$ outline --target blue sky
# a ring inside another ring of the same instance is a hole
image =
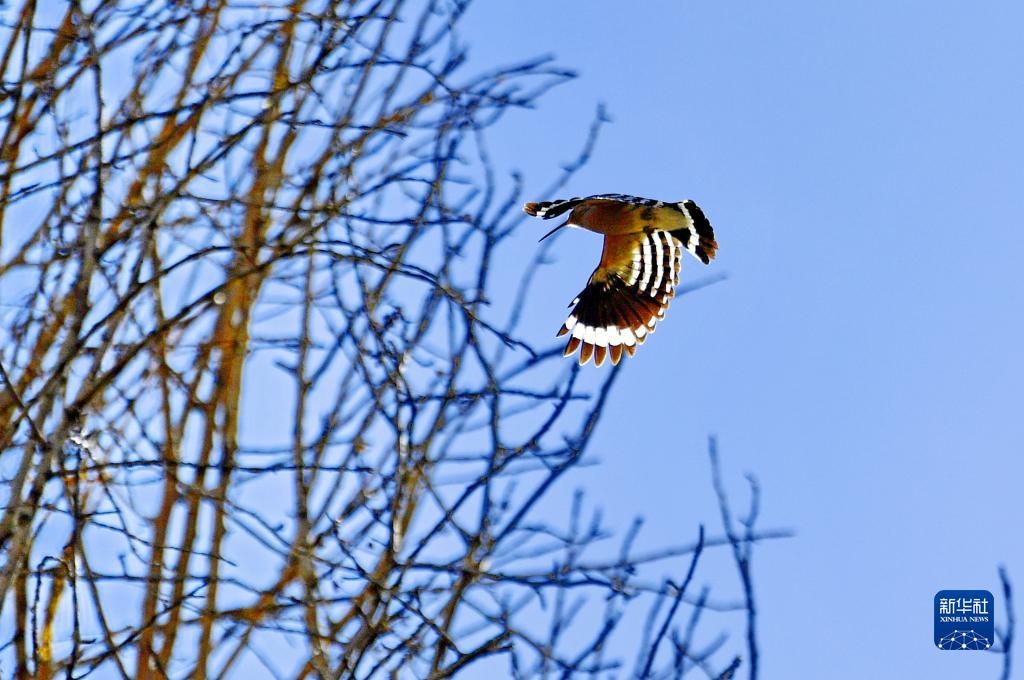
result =
[[[994,654],[942,653],[932,647],[932,596],[942,588],[998,588],[996,566],[1004,562],[1019,586],[1024,586],[1021,395],[1024,383],[1024,289],[1019,278],[1024,252],[1024,42],[1024,5],[1008,2],[635,2],[531,1],[476,3],[461,28],[477,67],[549,52],[582,76],[546,96],[538,110],[513,114],[489,140],[497,166],[520,168],[535,192],[577,151],[598,101],[612,114],[590,164],[573,179],[566,194],[621,192],[674,200],[693,198],[704,208],[719,235],[719,257],[708,271],[686,261],[683,279],[724,271],[729,280],[675,301],[667,319],[622,375],[593,451],[603,464],[577,471],[574,479],[620,528],[641,512],[647,545],[689,541],[699,521],[717,527],[706,462],[705,437],[716,432],[737,501],[743,499],[742,472],[754,472],[764,485],[763,525],[793,527],[798,537],[762,547],[755,556],[764,678],[995,678],[1000,661]],[[537,340],[553,333],[596,262],[600,239],[578,230],[563,235],[530,316]],[[545,224],[524,222],[517,247],[531,254]]]

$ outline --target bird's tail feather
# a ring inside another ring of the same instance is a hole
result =
[[[688,226],[671,231],[672,235],[680,241],[691,254],[707,264],[715,257],[718,247],[711,224],[699,206],[692,199],[672,204],[687,217]]]

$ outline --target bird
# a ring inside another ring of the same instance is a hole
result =
[[[600,194],[584,197],[525,203],[524,213],[542,219],[552,219],[569,211],[567,220],[544,235],[542,241],[564,227],[581,228],[604,235],[602,256],[586,286],[569,305],[572,309],[556,336],[570,335],[563,355],[570,358],[579,347],[579,365],[585,365],[593,355],[597,367],[608,357],[616,366],[624,353],[631,357],[664,316],[678,284],[683,250],[707,265],[715,257],[718,247],[711,224],[699,206],[692,200],[669,202],[623,194]]]

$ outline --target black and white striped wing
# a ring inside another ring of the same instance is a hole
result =
[[[570,305],[574,305],[572,312],[563,324],[558,335],[571,334],[565,349],[565,356],[569,356],[580,348],[579,363],[585,365],[593,355],[596,365],[601,365],[606,355],[610,356],[612,363],[617,364],[625,350],[631,357],[664,316],[678,284],[682,253],[686,248],[670,231],[652,230],[647,232],[617,236],[607,236],[601,265],[592,275],[588,285]]]

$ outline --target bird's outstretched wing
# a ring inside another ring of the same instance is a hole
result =
[[[631,356],[655,328],[657,321],[663,318],[677,286],[684,243],[671,232],[662,229],[631,234],[606,236],[601,262],[590,278],[587,286],[570,304],[574,308],[560,329],[558,336],[571,334],[564,353],[568,357],[580,348],[579,363],[585,365],[593,355],[596,365],[601,365],[607,355],[617,365],[624,351]]]

